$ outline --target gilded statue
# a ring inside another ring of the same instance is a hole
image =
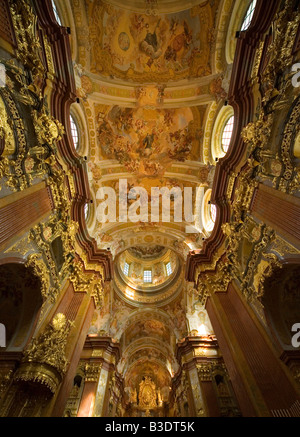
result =
[[[150,377],[146,376],[145,376],[139,385],[139,406],[140,408],[144,408],[148,410],[153,408],[157,408],[157,400],[156,402],[157,395],[156,388],[155,384]]]

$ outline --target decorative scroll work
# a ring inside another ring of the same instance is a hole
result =
[[[24,357],[21,365],[15,376],[15,380],[32,381],[38,382],[46,386],[50,391],[54,393],[57,387],[66,371],[68,363],[65,353],[67,343],[67,339],[71,328],[71,324],[66,319],[63,313],[58,313],[38,337],[33,339],[24,353]]]
[[[91,272],[83,272],[83,264],[81,261],[76,263],[73,268],[73,271],[70,276],[70,280],[74,286],[75,292],[83,292],[88,294],[94,298],[95,304],[98,309],[101,309],[103,300],[103,288],[102,277],[99,273]]]
[[[40,55],[41,51],[41,47],[39,39],[37,35],[36,26],[36,17],[28,1],[24,0],[16,2],[13,0],[9,0],[9,4],[13,23],[17,41],[17,58],[24,66],[30,69],[33,75],[33,83],[30,85],[32,90],[37,91],[38,85],[45,73],[45,69],[42,63]]]

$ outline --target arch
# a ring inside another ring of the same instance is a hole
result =
[[[88,133],[88,128],[86,120],[85,115],[79,103],[75,103],[71,105],[70,112],[70,117],[72,117],[76,126],[78,134],[78,143],[77,148],[74,144],[76,152],[80,155],[85,156],[88,160],[89,149],[88,138],[87,131]],[[70,120],[70,133],[73,141],[72,130],[72,125]]]
[[[224,63],[225,57],[224,53],[226,49],[226,41],[227,31],[232,14],[233,7],[235,3],[233,0],[223,0],[219,10],[216,28],[218,31],[216,39],[217,42],[216,45],[215,55],[213,60],[214,64],[214,69],[216,73],[222,73],[224,69]]]
[[[202,217],[202,221],[206,235],[207,236],[209,236],[211,232],[212,232],[214,228],[217,215],[217,209],[215,209],[215,212],[212,216],[211,209],[211,197],[212,191],[211,189],[207,189],[204,195],[202,206],[202,211],[201,213]],[[213,207],[216,208],[216,206]]]
[[[262,303],[264,308],[266,320],[272,336],[276,343],[285,350],[294,350],[292,343],[292,339],[293,335],[292,330],[293,325],[300,322],[300,259],[284,264],[279,268],[275,268],[271,276],[265,279],[264,284],[264,294],[262,298]]]
[[[63,26],[68,27],[71,29],[70,38],[70,42],[72,55],[72,59],[76,61],[78,48],[77,41],[77,39],[75,23],[73,13],[71,7],[70,1],[68,0],[54,0],[55,2],[56,8],[60,18]]]
[[[38,317],[42,303],[41,284],[39,277],[35,276],[30,268],[26,268],[24,264],[20,262],[13,262],[9,260],[1,260],[0,269],[0,321],[5,326],[6,332],[6,351],[12,351],[23,350],[33,333]]]
[[[241,26],[246,14],[249,7],[253,0],[240,0],[235,3],[228,28],[226,40],[226,47],[225,52],[226,60],[228,64],[232,64],[234,60],[235,53],[236,47],[236,33],[241,30]]]

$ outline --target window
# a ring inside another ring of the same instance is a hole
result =
[[[89,213],[89,205],[87,202],[84,206],[84,215],[85,221],[87,221]]]
[[[169,261],[166,265],[167,276],[168,275],[169,277],[172,273],[171,261],[170,263]]]
[[[215,223],[217,214],[217,209],[215,205],[214,204],[210,204],[210,216],[213,223]]]
[[[151,283],[152,281],[152,271],[150,270],[144,270],[144,283]]]
[[[203,199],[202,208],[202,214],[201,212],[203,227],[204,227],[205,235],[207,236],[213,231],[215,224],[217,214],[217,210],[216,206],[211,203],[211,195],[212,191],[213,190],[209,189],[205,192]]]
[[[70,121],[71,133],[75,149],[77,150],[79,145],[79,135],[77,125],[72,115],[70,115]]]
[[[129,264],[126,262],[125,262],[123,270],[123,272],[127,277],[129,273]]]
[[[223,130],[222,135],[221,147],[224,153],[227,153],[231,140],[233,131],[234,123],[234,116],[231,116],[227,122]]]
[[[62,24],[60,17],[58,13],[56,5],[54,1],[55,0],[52,0],[52,6],[55,17],[56,20],[59,25],[61,26]]]
[[[258,0],[253,0],[250,5],[247,11],[242,24],[241,31],[246,31],[249,27],[251,23],[254,13],[257,1]]]

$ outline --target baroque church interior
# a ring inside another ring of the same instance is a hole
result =
[[[300,0],[0,0],[0,417],[300,417]]]

